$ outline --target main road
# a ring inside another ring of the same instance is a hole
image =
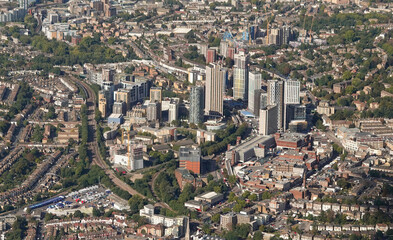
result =
[[[109,167],[107,163],[101,157],[96,136],[96,134],[89,134],[88,142],[88,146],[90,151],[93,163],[97,165],[102,168],[112,181],[115,185],[133,195],[138,195],[143,198],[147,198],[138,192],[129,185],[117,177],[113,169]],[[73,81],[83,90],[86,96],[86,102],[88,117],[88,127],[90,133],[95,133],[97,128],[97,124],[95,120],[96,100],[96,96],[94,92],[89,85],[84,82],[73,76],[71,72],[68,72],[68,74]]]

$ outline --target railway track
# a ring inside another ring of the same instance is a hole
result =
[[[111,179],[114,184],[123,190],[126,191],[132,195],[138,195],[143,198],[147,197],[138,192],[129,185],[118,178],[114,172],[102,158],[99,150],[96,135],[92,134],[91,138],[88,139],[88,146],[91,153],[92,158],[92,162],[102,168],[105,172],[107,176]],[[96,97],[94,92],[89,85],[82,81],[76,78],[69,72],[68,72],[71,77],[76,84],[85,92],[86,96],[86,104],[88,108],[88,122],[89,128],[93,131],[91,132],[96,132],[97,126],[95,119]]]

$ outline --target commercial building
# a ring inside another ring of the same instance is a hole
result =
[[[286,105],[286,119],[285,123],[287,127],[291,121],[305,121],[306,119],[306,106],[298,104],[288,104],[290,105]]]
[[[270,148],[274,146],[275,144],[274,138],[270,136],[256,136],[243,143],[238,144],[238,145],[233,147],[226,152],[226,158],[232,162],[232,164],[234,164],[238,162],[245,162],[252,158],[257,157],[265,157],[266,151]]]
[[[252,112],[254,113],[257,106],[258,108],[260,104],[259,104],[255,102],[256,98],[255,99],[255,94],[259,94],[259,91],[261,87],[262,76],[261,73],[255,72],[251,72],[250,70],[249,75],[249,79],[248,98],[248,109]]]
[[[223,194],[218,193],[214,192],[209,192],[195,197],[194,200],[197,201],[201,201],[209,203],[211,205],[212,205],[216,204],[224,199],[224,198]]]
[[[124,121],[123,115],[121,114],[111,114],[108,118],[108,124],[122,124]]]
[[[196,174],[200,174],[202,173],[201,166],[201,150],[198,148],[189,148],[182,146],[181,146],[179,150],[179,166],[180,168],[184,168]]]
[[[197,86],[195,86],[191,88],[190,95],[190,103],[189,118],[189,122],[192,123],[196,124],[201,123],[203,122],[203,118],[204,100],[204,91],[203,87]]]
[[[220,65],[216,64],[209,64],[206,68],[206,80],[205,103],[205,111],[209,114],[214,114],[223,115],[223,94],[224,78],[223,78],[225,70],[222,69]]]
[[[277,112],[278,108],[279,107],[270,105],[271,106],[268,106],[264,109],[260,109],[259,120],[259,134],[262,135],[269,135],[274,133],[277,132],[277,123],[278,119],[277,118],[278,114]]]
[[[249,67],[249,55],[244,52],[246,51],[241,51],[237,54],[235,54],[234,59],[235,65],[234,63],[233,78],[233,96],[235,100],[236,100],[240,99],[245,101],[248,99],[248,95]]]

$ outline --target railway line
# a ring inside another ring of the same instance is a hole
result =
[[[132,195],[138,195],[143,198],[147,198],[138,192],[129,185],[118,178],[114,172],[102,158],[99,150],[96,135],[92,134],[88,140],[88,145],[92,158],[92,162],[102,168],[105,172],[107,176],[111,179],[114,184],[123,190],[126,191]],[[95,94],[88,84],[80,80],[75,77],[69,72],[68,73],[72,80],[83,90],[86,95],[86,103],[88,110],[88,126],[90,132],[96,132],[97,124],[95,120],[96,98]]]

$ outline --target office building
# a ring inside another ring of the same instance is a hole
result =
[[[203,122],[203,118],[204,100],[204,91],[203,87],[199,86],[195,86],[191,88],[190,97],[190,103],[189,118],[189,122],[192,123],[196,124],[201,123]]]
[[[220,65],[216,64],[209,64],[206,68],[206,76],[205,107],[205,111],[209,114],[216,114],[223,115],[223,88],[224,82],[223,75],[223,71]]]
[[[268,83],[268,89],[267,93],[268,95],[267,104],[270,105],[276,105],[277,107],[277,128],[279,129],[283,128],[284,122],[284,116],[285,112],[284,107],[284,82],[279,80],[269,80]]]
[[[260,105],[255,103],[255,99],[254,94],[255,94],[255,90],[259,90],[261,87],[262,76],[261,73],[255,72],[251,72],[250,70],[249,75],[249,79],[248,98],[248,109],[252,112],[254,112],[255,108],[256,105]]]
[[[286,80],[284,83],[284,123],[283,127],[285,131],[286,130],[288,125],[291,120],[293,120],[293,116],[294,112],[292,108],[291,109],[287,106],[295,104],[296,105],[300,104],[300,82],[296,80]],[[289,115],[287,112],[289,109],[291,112]],[[305,120],[303,119],[302,119],[300,120]]]
[[[233,81],[233,96],[235,100],[241,99],[241,100],[245,101],[249,98],[247,97],[248,93],[248,80],[249,70],[248,72],[249,66],[249,55],[247,54],[243,51],[239,52],[241,53],[235,54],[234,59]]]
[[[98,106],[99,108],[100,113],[101,111],[101,115],[104,119],[107,115],[107,100],[105,95],[105,91],[101,91],[103,90],[99,91],[98,98],[99,106]]]
[[[285,81],[284,90],[284,103],[287,104],[300,104],[300,82],[296,80],[287,80]]]
[[[278,129],[277,126],[277,119],[278,115],[277,113],[278,109],[277,105],[270,105],[265,108],[260,110],[259,119],[259,134],[262,135],[268,135],[276,133]]]
[[[150,102],[154,102],[156,101],[161,102],[162,100],[162,88],[160,87],[151,87],[150,90]]]
[[[260,109],[262,109],[266,108],[268,104],[267,105],[267,100],[268,96],[266,91],[262,89],[256,89],[258,90],[254,90],[254,112],[253,110],[254,116],[258,117],[259,115]]]
[[[156,101],[157,102],[152,102],[148,104],[147,111],[147,120],[150,121],[157,121],[161,120],[161,103]]]
[[[208,49],[207,51],[206,62],[207,64],[212,63],[216,61],[216,50],[214,49]]]
[[[290,104],[286,105],[286,119],[285,124],[286,122],[286,128],[288,127],[290,122],[293,121],[305,121],[306,119],[306,107],[302,105],[298,104]]]
[[[201,150],[198,148],[190,148],[183,146],[181,146],[179,150],[179,166],[180,168],[184,168],[196,174],[200,174],[202,173],[201,168]]]

